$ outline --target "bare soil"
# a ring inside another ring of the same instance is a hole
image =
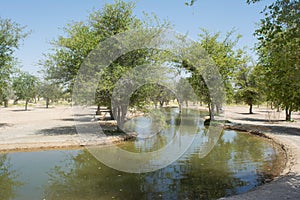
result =
[[[6,108],[0,108],[0,152],[13,151],[32,151],[44,149],[54,149],[77,148],[86,145],[84,139],[77,134],[74,118],[74,113],[72,107],[68,106],[59,106],[46,109],[46,108],[40,106],[36,107],[31,107],[28,111],[24,111],[24,108],[20,107]],[[112,135],[104,138],[96,138],[94,144],[98,143],[103,144],[109,144],[131,138],[130,136],[122,135]],[[114,123],[108,120],[105,124],[101,124],[102,129],[104,127],[109,131]],[[82,116],[82,122],[83,124],[86,116]],[[96,119],[94,123],[98,123]]]

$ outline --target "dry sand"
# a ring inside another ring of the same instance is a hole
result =
[[[67,106],[58,106],[54,108],[32,107],[27,111],[24,111],[24,108],[15,107],[13,108],[0,108],[0,151],[32,151],[42,149],[65,148],[77,148],[86,144],[84,138],[80,137],[77,133],[74,120],[74,113],[72,108]],[[105,144],[116,142],[124,140],[124,136],[111,136],[104,138],[98,138],[98,143]]]

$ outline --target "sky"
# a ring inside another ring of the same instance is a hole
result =
[[[263,16],[260,12],[271,0],[266,0],[260,3],[250,5],[246,4],[246,0],[199,0],[191,7],[183,5],[186,0],[137,0],[134,14],[141,19],[143,12],[150,13],[154,13],[161,19],[168,19],[174,26],[174,30],[185,35],[187,32],[189,37],[194,40],[199,39],[198,34],[201,33],[200,28],[204,28],[213,33],[219,31],[224,34],[234,28],[236,29],[236,33],[243,36],[238,45],[240,47],[248,46],[249,50],[249,54],[256,58],[255,52],[251,50],[257,41],[253,34],[258,25],[257,24]],[[112,3],[112,0],[1,0],[0,13],[0,17],[5,19],[9,18],[23,26],[27,26],[26,30],[30,30],[31,34],[22,42],[22,44],[15,54],[18,59],[20,67],[24,70],[36,75],[42,67],[38,65],[39,60],[45,59],[43,55],[49,52],[52,47],[50,42],[63,34],[62,28],[67,24],[76,21],[85,21],[91,11],[103,8],[105,3]]]

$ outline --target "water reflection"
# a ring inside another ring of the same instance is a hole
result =
[[[18,176],[17,172],[11,169],[11,165],[12,167],[9,157],[6,155],[8,154],[0,154],[0,198],[1,200],[12,199],[15,197],[16,197],[16,189],[23,184],[19,181],[17,181]]]
[[[140,152],[149,152],[158,150],[165,147],[173,141],[176,136],[180,136],[181,140],[185,138],[188,141],[192,141],[194,138],[196,133],[201,133],[203,126],[203,122],[201,118],[200,112],[196,110],[183,109],[181,114],[178,109],[164,109],[164,112],[159,112],[165,116],[161,116],[166,123],[167,121],[166,126],[162,129],[157,130],[157,123],[153,123],[145,117],[138,117],[125,123],[125,127],[128,132],[135,132],[139,135],[136,140],[128,145],[124,146],[120,145],[120,148],[124,148],[129,151]]]
[[[45,188],[44,199],[112,199],[110,198],[122,199],[213,199],[244,192],[262,183],[263,174],[268,173],[264,170],[274,164],[275,164],[272,146],[255,137],[243,134],[238,134],[233,131],[225,131],[213,150],[207,157],[200,159],[198,153],[199,145],[195,142],[187,153],[176,162],[169,166],[151,173],[133,174],[120,172],[107,167],[96,160],[87,150],[81,151],[75,156],[70,156],[64,165],[56,165],[49,173],[50,178]],[[127,148],[134,148],[134,145],[126,143]]]

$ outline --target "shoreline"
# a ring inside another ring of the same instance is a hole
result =
[[[291,170],[292,165],[295,163],[290,161],[293,159],[293,153],[287,148],[286,144],[284,144],[280,141],[271,135],[267,133],[260,131],[255,127],[246,127],[241,124],[228,123],[228,124],[224,126],[225,131],[226,130],[232,130],[251,135],[254,137],[258,137],[264,140],[272,145],[276,150],[278,157],[279,169],[276,169],[276,175],[275,175],[267,182],[270,182],[278,179],[283,176],[287,175]]]
[[[26,143],[19,143],[1,144],[0,147],[0,154],[20,152],[31,152],[40,151],[61,150],[76,150],[88,148],[90,146],[96,145],[100,145],[102,146],[115,144],[123,142],[134,139],[136,135],[120,135],[116,136],[108,136],[101,138],[93,143],[89,145],[82,144],[74,142],[74,141],[54,142]]]

